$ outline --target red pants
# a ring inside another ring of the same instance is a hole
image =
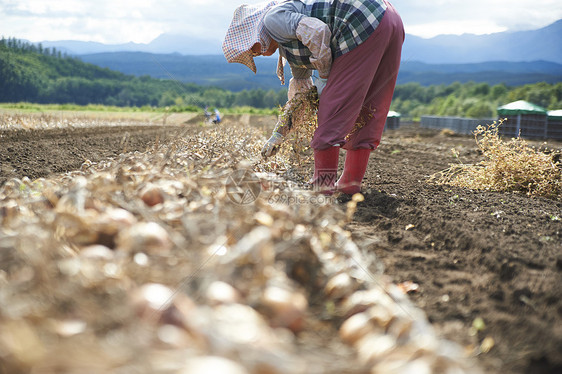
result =
[[[351,51],[335,59],[326,85],[319,100],[318,127],[310,144],[313,149],[323,150],[337,144],[346,149],[374,149],[379,145],[392,98],[399,68],[403,41],[405,36],[402,20],[392,5],[387,3],[388,7],[381,22],[369,38]]]

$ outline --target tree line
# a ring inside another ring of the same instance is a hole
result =
[[[57,50],[55,47],[51,48],[48,47],[44,48],[41,43],[35,44],[25,42],[15,38],[8,38],[2,37],[0,40],[0,44],[9,48],[13,50],[17,50],[22,52],[26,52],[42,54],[47,56],[62,57],[68,57],[67,54]]]
[[[515,101],[524,100],[551,110],[562,109],[562,83],[550,84],[542,82],[514,87],[509,87],[504,84],[490,85],[486,83],[477,83],[471,82],[463,84],[456,82],[450,85],[435,85],[424,87],[417,83],[409,83],[397,86],[394,95],[392,109],[409,118],[418,118],[423,115],[454,116],[474,118],[491,118],[497,116],[497,107]]]
[[[225,108],[248,106],[258,108],[276,108],[285,103],[287,98],[287,89],[269,90],[257,89],[234,92],[216,87],[203,86],[166,79],[156,79],[146,75],[138,77],[125,74],[83,62],[75,57],[68,56],[53,48],[45,48],[13,38],[9,39],[1,38],[0,43],[0,102],[28,102],[49,104],[58,103],[71,103],[80,105],[95,104],[118,106],[152,106],[157,107],[172,106],[178,108],[201,108],[205,106]],[[525,100],[549,109],[562,109],[562,83],[553,84],[541,83],[512,87],[503,84],[493,85],[471,82],[463,84],[457,82],[450,85],[423,86],[417,83],[407,83],[396,87],[391,109],[401,113],[404,118],[418,118],[422,115],[438,115],[480,118],[495,117],[498,106],[517,100]]]

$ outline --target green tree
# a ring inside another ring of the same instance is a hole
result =
[[[491,118],[495,112],[490,103],[483,100],[478,100],[478,101],[466,109],[465,113],[466,117],[475,118]]]
[[[501,98],[508,93],[508,88],[504,85],[506,84],[497,84],[492,87],[490,91],[489,97],[493,100],[497,100]]]
[[[526,96],[526,100],[535,104],[542,106],[546,108],[551,104],[551,98],[553,94],[552,86],[546,83],[540,83],[530,86]]]

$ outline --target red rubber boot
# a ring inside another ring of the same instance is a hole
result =
[[[313,189],[326,195],[330,195],[334,193],[335,189],[335,184],[337,176],[337,172],[340,146],[333,146],[323,150],[314,150],[314,159],[315,163],[313,179],[309,182],[313,187]]]
[[[351,195],[360,192],[363,178],[365,174],[371,151],[371,149],[359,149],[355,150],[348,150],[346,156],[343,174],[337,182],[336,185],[337,190],[343,193]]]

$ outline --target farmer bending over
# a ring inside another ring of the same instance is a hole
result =
[[[293,76],[289,83],[288,95],[289,101],[297,94],[316,86],[319,94],[318,127],[311,141],[315,161],[314,174],[311,184],[328,194],[336,189],[344,193],[351,194],[359,192],[371,152],[379,145],[395,86],[404,38],[404,31],[401,19],[392,5],[384,0],[287,0],[266,2],[255,5],[243,5],[237,8],[223,44],[223,51],[228,62],[242,63],[256,73],[256,68],[253,58],[260,55],[271,56],[278,48],[280,55],[276,73],[284,85],[283,67],[285,60],[289,62]],[[264,147],[261,154],[265,157],[272,156],[287,135],[279,124]],[[335,183],[340,147],[347,151],[343,175]],[[317,70],[319,77],[312,81],[312,70]]]

